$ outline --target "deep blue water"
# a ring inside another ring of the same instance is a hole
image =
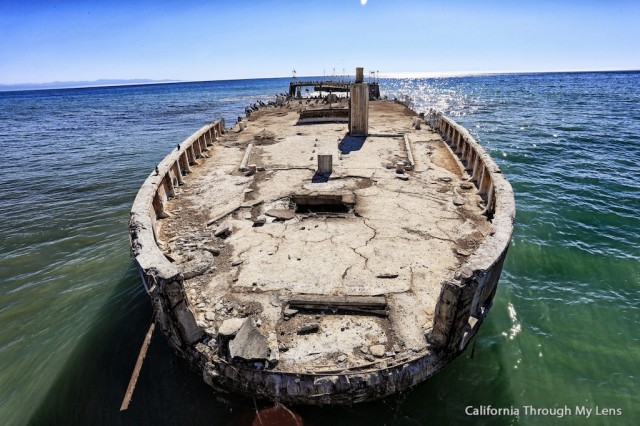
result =
[[[492,312],[481,330],[473,359],[466,353],[436,377],[406,394],[379,402],[343,408],[296,408],[308,424],[550,424],[636,424],[640,416],[640,343],[640,72],[495,75],[422,79],[382,79],[381,91],[388,96],[410,95],[418,112],[437,108],[467,127],[494,157],[515,189],[518,210],[516,229]],[[232,124],[248,104],[287,91],[289,79],[248,80],[0,93],[0,180],[3,188],[0,209],[0,418],[2,424],[237,424],[254,411],[253,401],[218,402],[216,395],[170,351],[159,332],[154,338],[128,413],[118,411],[139,348],[151,316],[150,304],[142,291],[129,254],[127,226],[129,208],[142,181],[169,150],[207,122],[222,118]],[[621,409],[622,416],[563,417],[524,415],[524,406],[543,408],[583,406]],[[521,416],[475,417],[465,415],[465,407],[487,405],[518,408]]]

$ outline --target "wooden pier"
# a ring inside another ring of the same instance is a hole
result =
[[[289,89],[289,97],[296,98],[301,98],[302,87],[303,88],[313,87],[314,92],[344,93],[348,93],[353,82],[341,81],[334,81],[294,80],[290,82]],[[369,94],[371,99],[378,99],[380,95],[379,85],[378,82],[369,82]]]

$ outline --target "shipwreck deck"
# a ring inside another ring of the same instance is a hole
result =
[[[226,335],[236,333],[245,317],[265,340],[241,349],[229,344],[230,354],[248,360],[266,358],[271,370],[293,372],[322,372],[363,368],[370,364],[428,354],[427,335],[433,325],[434,311],[443,286],[489,234],[491,225],[484,213],[485,205],[460,163],[438,133],[425,125],[416,130],[414,113],[401,104],[389,101],[371,101],[368,138],[349,137],[347,123],[298,124],[300,107],[315,100],[295,100],[282,107],[261,109],[248,119],[220,137],[191,171],[164,207],[169,216],[157,222],[158,247],[185,274],[184,288],[198,324],[218,346]],[[333,171],[329,176],[316,173],[319,154],[333,154]],[[396,163],[404,162],[408,170],[401,174],[396,172]],[[241,171],[240,167],[255,164],[256,173]]]

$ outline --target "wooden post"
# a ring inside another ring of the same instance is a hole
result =
[[[332,172],[332,155],[330,154],[318,154],[318,173],[325,174],[331,174]]]
[[[363,82],[363,68],[356,68],[356,82],[351,85],[350,92],[351,101],[350,104],[349,127],[349,134],[353,136],[368,136],[368,119],[369,91],[368,84]]]

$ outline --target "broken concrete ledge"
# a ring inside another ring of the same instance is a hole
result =
[[[455,359],[459,352],[446,354],[421,352],[408,359],[401,360],[388,366],[384,365],[387,361],[374,362],[370,367],[355,371],[340,371],[338,367],[333,372],[322,373],[284,372],[259,369],[233,364],[218,358],[213,362],[205,361],[201,354],[194,351],[193,358],[201,357],[204,381],[220,392],[232,392],[249,396],[276,399],[281,402],[315,405],[336,404],[346,405],[381,398],[407,389],[422,382],[437,373],[446,365]]]
[[[196,164],[198,158],[208,158],[204,153],[225,131],[223,121],[217,121],[201,128],[180,144],[158,164],[154,171],[145,180],[137,194],[130,213],[129,229],[132,251],[143,283],[153,302],[156,320],[177,350],[184,350],[203,336],[203,332],[197,325],[183,287],[184,275],[164,256],[157,243],[156,221],[170,214],[165,209],[165,204],[168,198],[176,196],[176,188],[183,183],[182,177],[191,171],[190,166]]]

